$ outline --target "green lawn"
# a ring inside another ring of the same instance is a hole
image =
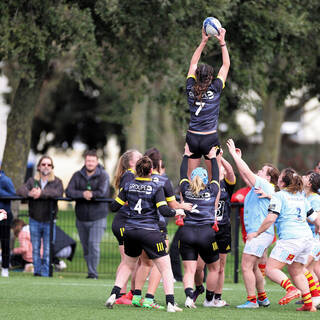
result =
[[[244,302],[246,295],[243,284],[226,284],[223,296],[232,306],[219,309],[202,307],[204,295],[199,297],[197,303],[198,309],[183,309],[182,313],[169,314],[163,311],[142,309],[129,306],[116,306],[111,310],[105,308],[104,303],[113,285],[113,280],[102,279],[96,280],[89,280],[67,274],[63,276],[55,274],[54,278],[36,278],[30,275],[11,271],[10,278],[0,278],[0,319],[29,320],[35,320],[66,319],[70,320],[93,319],[131,319],[168,319],[183,320],[196,318],[201,319],[260,319],[276,320],[283,319],[316,319],[320,316],[316,313],[299,313],[295,311],[296,306],[293,302],[285,307],[277,304],[278,299],[284,294],[284,290],[278,286],[268,282],[266,288],[272,304],[269,308],[261,308],[257,310],[239,310],[234,307]],[[175,284],[176,301],[183,307],[185,299],[181,281]],[[161,285],[156,296],[158,302],[164,305],[165,299]]]

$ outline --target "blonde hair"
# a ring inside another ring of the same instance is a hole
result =
[[[199,176],[195,176],[193,180],[191,181],[190,185],[192,193],[198,196],[200,191],[205,189],[206,186],[203,181]]]
[[[118,189],[120,185],[120,181],[123,174],[130,168],[130,164],[129,164],[133,157],[134,152],[135,153],[139,153],[140,155],[140,152],[134,149],[130,149],[128,150],[120,156],[117,166],[114,178],[113,183],[116,189]]]

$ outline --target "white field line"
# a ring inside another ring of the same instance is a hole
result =
[[[77,286],[82,287],[80,286],[87,287],[113,287],[113,284],[106,284],[100,283],[95,280],[89,280],[93,283],[73,282],[68,282],[58,281],[60,282],[41,281],[37,282],[37,281],[30,282],[29,281],[30,285],[39,286]],[[269,292],[278,292],[283,291],[283,289],[279,287],[280,288],[270,288],[266,290]],[[12,285],[12,281],[0,281],[0,286],[7,285]],[[174,287],[176,289],[182,289],[184,288],[182,284],[175,284]],[[233,288],[223,287],[223,291],[231,291],[235,289]],[[161,285],[160,283],[159,287],[163,287],[162,283]],[[245,290],[245,288],[243,285],[243,290]]]

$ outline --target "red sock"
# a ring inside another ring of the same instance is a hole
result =
[[[251,296],[247,296],[247,301],[254,302],[252,303],[257,303],[257,299],[255,295]]]
[[[258,264],[258,266],[263,276],[264,278],[265,276],[265,272],[266,264]]]
[[[291,282],[289,278],[286,279],[281,282],[281,287],[283,287],[286,291],[290,291],[290,290],[294,289],[294,287]]]
[[[317,289],[320,295],[320,288],[319,281],[318,281],[316,282],[315,282]]]
[[[260,293],[258,291],[258,300],[262,301],[266,299],[267,297],[267,295],[265,291]]]
[[[307,278],[310,291],[312,297],[316,297],[320,296],[319,292],[318,291],[312,275],[309,271],[308,271],[304,273],[305,277]]]
[[[302,295],[302,299],[304,303],[304,305],[309,308],[313,307],[312,306],[312,303],[311,294],[310,292]]]

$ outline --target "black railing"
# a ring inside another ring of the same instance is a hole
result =
[[[243,207],[243,204],[237,203],[232,203],[232,214],[231,218],[232,222],[232,255],[234,256],[233,265],[233,281],[237,284],[239,281],[239,263],[240,259],[239,240],[240,214],[240,208]],[[53,233],[55,210],[55,205],[54,205],[56,201],[63,201],[70,202],[82,200],[88,201],[84,199],[77,199],[65,197],[60,197],[53,199],[47,199],[51,206],[51,213],[52,211],[50,222],[50,265],[49,276],[53,275],[53,264],[54,242]],[[26,198],[18,196],[12,196],[10,197],[0,197],[0,201],[3,200],[12,200],[27,201],[31,198]],[[94,199],[90,201],[102,202],[106,202],[111,203],[114,199],[106,198],[99,199]],[[173,233],[176,228],[172,221],[171,225],[172,227],[168,227],[169,234]],[[80,272],[85,272],[85,270],[81,270]]]

